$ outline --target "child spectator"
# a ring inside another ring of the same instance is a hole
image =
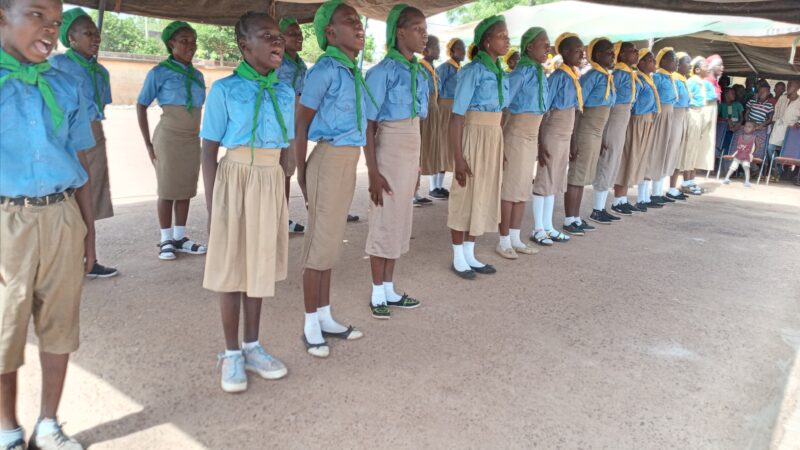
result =
[[[753,122],[748,121],[745,124],[741,133],[737,133],[732,145],[735,149],[735,152],[732,163],[723,182],[726,185],[730,183],[730,177],[738,168],[740,164],[744,170],[745,178],[744,187],[750,187],[750,164],[753,158],[753,153],[756,147],[757,138],[754,132],[756,127]]]

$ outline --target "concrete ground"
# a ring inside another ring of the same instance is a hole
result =
[[[224,348],[216,296],[201,287],[204,257],[182,256],[172,263],[157,260],[154,178],[131,109],[111,108],[106,126],[117,216],[97,224],[100,262],[118,266],[123,274],[113,279],[86,281],[82,308],[82,347],[72,358],[60,417],[69,433],[96,449],[418,448],[723,449],[800,448],[800,362],[800,280],[798,276],[800,188],[783,183],[745,189],[738,180],[729,186],[701,179],[709,194],[610,226],[512,263],[493,254],[497,235],[486,235],[478,241],[478,257],[498,267],[498,274],[466,282],[449,272],[450,248],[446,226],[447,202],[416,210],[411,252],[398,262],[396,285],[424,302],[420,309],[395,312],[390,321],[372,320],[367,309],[370,279],[364,251],[366,220],[347,227],[342,261],[335,269],[332,292],[335,317],[364,331],[363,341],[332,343],[331,358],[318,361],[305,353],[301,340],[303,313],[299,256],[303,237],[291,237],[289,279],[278,284],[276,297],[264,302],[261,341],[290,368],[288,378],[272,382],[251,377],[247,393],[228,395],[219,390],[215,355]],[[37,415],[40,378],[34,336],[29,337],[27,365],[21,370],[20,418],[30,431]],[[204,242],[207,238],[203,196],[193,200],[189,235]],[[362,164],[352,211],[365,219],[368,206],[366,173]],[[306,219],[297,188],[290,205],[293,219]],[[564,217],[559,198],[556,223]],[[522,228],[530,232],[530,216]],[[590,190],[583,207],[590,208]]]

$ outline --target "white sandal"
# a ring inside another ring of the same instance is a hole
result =
[[[185,237],[179,240],[173,241],[176,251],[189,254],[198,255],[205,254],[207,251],[206,247],[201,244],[199,244],[194,241]]]

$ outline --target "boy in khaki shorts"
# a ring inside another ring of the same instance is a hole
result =
[[[95,146],[86,104],[72,78],[51,66],[46,60],[57,42],[63,4],[56,0],[1,0],[0,5],[0,109],[0,207],[0,312],[3,316],[0,331],[0,449],[25,449],[25,433],[16,419],[17,371],[23,365],[28,325],[32,317],[38,341],[43,375],[41,411],[28,448],[82,450],[81,445],[64,434],[56,418],[70,354],[79,347],[79,307],[83,278],[95,263],[94,217],[85,150]]]

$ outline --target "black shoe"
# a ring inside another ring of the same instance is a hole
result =
[[[646,207],[648,208],[657,209],[663,208],[665,206],[662,204],[658,203],[651,198],[651,201],[646,203]]]
[[[642,212],[647,212],[647,207],[648,205],[644,202],[638,202],[635,204],[631,204],[631,206],[635,211]]]
[[[497,271],[494,267],[488,264],[483,265],[485,266],[480,267],[470,266],[473,271],[479,274],[495,274]]]
[[[659,200],[662,204],[675,203],[676,201],[666,196],[659,196]]]
[[[97,262],[95,262],[90,272],[86,276],[93,279],[98,278],[108,278],[116,276],[120,273],[118,271],[116,268],[103,266]]]
[[[621,215],[630,216],[634,213],[633,212],[630,208],[630,206],[627,202],[622,204],[616,205],[612,205],[611,209],[617,213]]]
[[[672,195],[671,193],[667,193],[665,197],[666,198],[671,200],[680,201],[685,201],[689,198],[687,196],[681,192],[680,191],[678,195]]]
[[[579,220],[581,221],[579,226],[585,231],[583,232],[591,232],[596,230],[596,228],[587,222],[582,219]]]
[[[621,218],[617,216],[615,216],[607,212],[605,209],[601,211],[602,215],[612,221],[617,221],[621,220]]]
[[[563,229],[566,232],[571,235],[581,236],[585,235],[585,233],[583,229],[577,222],[574,222],[569,225],[564,226]]]
[[[443,193],[441,188],[436,188],[436,189],[429,191],[429,196],[435,199],[442,200],[446,199],[447,198],[445,194]]]
[[[448,190],[445,188],[440,188],[440,189],[447,199],[448,197],[449,199],[450,194],[449,190]]]
[[[664,206],[667,202],[664,196],[652,196],[651,198],[651,202],[654,203]]]
[[[603,210],[593,210],[590,216],[589,215],[589,220],[601,224],[610,224],[612,221],[612,219],[608,218],[606,213],[605,215]]]
[[[383,320],[391,318],[391,313],[387,305],[388,304],[374,305],[370,302],[369,304],[371,312],[372,317],[374,318]]]
[[[416,206],[425,206],[429,205],[433,203],[432,200],[426,197],[420,197],[422,196],[418,197],[413,198],[413,205]]]

